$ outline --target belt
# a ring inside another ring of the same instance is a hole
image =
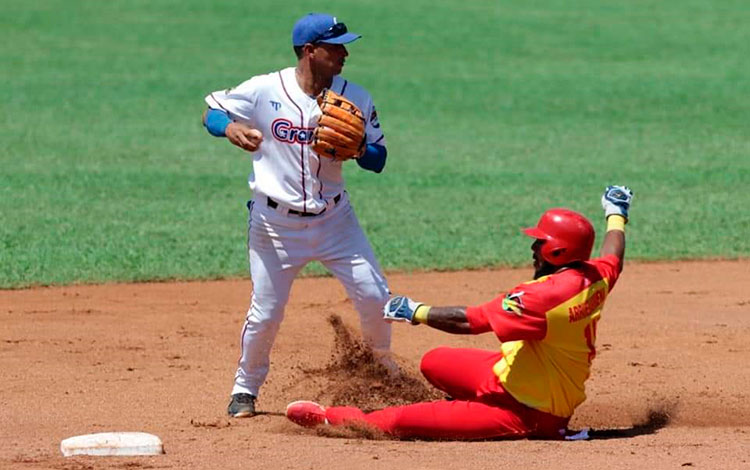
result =
[[[324,208],[323,210],[317,213],[297,211],[298,210],[290,209],[288,210],[288,214],[296,215],[302,217],[312,217],[321,215],[326,212],[327,208]],[[267,196],[267,205],[273,209],[279,208],[279,203]],[[333,197],[333,205],[337,204],[341,199],[341,193]]]

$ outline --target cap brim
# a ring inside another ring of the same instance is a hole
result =
[[[523,229],[522,228],[522,232],[528,236],[536,239],[545,240],[549,238],[549,236],[537,227],[532,227]]]
[[[318,42],[332,44],[347,44],[352,42],[362,37],[357,34],[349,32],[342,35],[332,38],[318,41]]]

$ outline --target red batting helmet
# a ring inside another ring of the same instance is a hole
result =
[[[540,218],[536,227],[522,229],[525,234],[536,239],[545,241],[541,248],[541,255],[544,260],[553,265],[560,266],[577,261],[589,260],[595,237],[594,229],[591,223],[582,215],[572,210],[561,208],[547,210]]]

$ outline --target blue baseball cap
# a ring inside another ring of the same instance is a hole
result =
[[[338,21],[336,17],[327,14],[317,13],[309,13],[298,20],[295,24],[292,33],[292,38],[293,46],[302,46],[308,43],[346,44],[359,39],[361,35],[349,32],[345,24]]]

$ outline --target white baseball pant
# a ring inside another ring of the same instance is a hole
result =
[[[340,280],[359,315],[363,337],[377,355],[387,357],[390,346],[391,326],[382,319],[382,309],[389,297],[389,288],[371,247],[344,192],[339,202],[328,206],[325,213],[315,217],[303,217],[287,214],[283,207],[272,208],[268,206],[265,197],[258,197],[251,203],[248,221],[248,248],[253,291],[251,303],[242,329],[241,344],[242,349],[232,393],[248,393],[257,397],[269,371],[270,351],[281,323],[293,281],[301,269],[310,261],[318,260]]]

